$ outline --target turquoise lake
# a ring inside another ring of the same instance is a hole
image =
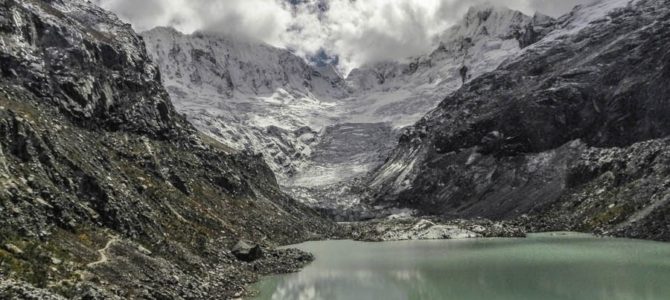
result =
[[[260,294],[256,299],[271,299],[282,300],[297,299],[312,300],[415,299],[494,300],[552,299],[617,300],[670,299],[670,243],[594,237],[590,235],[567,233],[532,234],[527,239],[481,239],[371,243],[348,241],[332,241],[312,242],[291,246],[313,253],[317,260],[299,273],[267,277],[254,287]]]

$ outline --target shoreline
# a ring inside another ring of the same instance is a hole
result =
[[[518,220],[510,221],[492,221],[485,219],[463,219],[444,221],[439,221],[438,217],[419,218],[411,217],[399,219],[378,219],[366,221],[342,222],[337,223],[339,235],[318,239],[307,240],[296,244],[279,246],[273,250],[279,251],[294,250],[303,251],[292,246],[298,245],[310,242],[338,241],[347,240],[358,242],[377,243],[422,241],[461,240],[499,238],[504,239],[524,239],[534,235],[540,235],[544,234],[556,237],[575,235],[579,235],[602,238],[624,239],[649,242],[667,243],[667,241],[620,236],[610,232],[588,232],[565,229],[559,230],[527,230],[533,227],[531,223],[521,225]],[[245,288],[244,297],[235,299],[249,299],[258,295],[250,288],[268,276],[276,276],[299,272],[315,260],[312,253],[305,252],[313,258],[297,269],[288,272],[272,273],[259,276],[257,280],[248,284]],[[438,237],[441,233],[443,237]]]

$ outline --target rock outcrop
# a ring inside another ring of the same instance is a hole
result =
[[[230,250],[237,259],[247,262],[251,262],[259,259],[263,257],[263,251],[260,245],[254,244],[250,242],[241,240]]]

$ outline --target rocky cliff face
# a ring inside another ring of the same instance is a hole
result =
[[[256,264],[239,263],[228,250],[238,239],[245,238],[269,246],[300,241],[328,233],[332,225],[281,192],[271,171],[259,156],[230,152],[229,148],[201,135],[175,111],[161,83],[158,69],[149,59],[142,39],[114,16],[84,1],[66,0],[2,0],[0,4],[0,274],[0,298],[47,298],[44,293],[89,299],[166,298],[173,299],[219,297],[230,297],[242,291],[242,284],[254,278],[257,273],[268,272],[281,254],[274,254]]]
[[[667,145],[669,104],[670,54],[665,46],[670,40],[668,1],[648,0],[644,1],[602,1],[579,8],[558,20],[557,29],[492,72],[472,81],[442,102],[440,106],[403,134],[399,146],[384,166],[377,170],[371,184],[377,191],[375,202],[414,208],[423,213],[462,217],[517,218],[526,214],[537,215],[554,229],[569,229],[613,231],[621,235],[668,240],[670,233],[664,212],[668,210],[664,153],[668,150]]]
[[[11,1],[3,1],[2,22],[3,41],[2,48],[2,72],[3,78],[23,87],[61,111],[74,123],[86,126],[96,126],[111,130],[120,130],[148,134],[155,137],[165,137],[176,129],[172,120],[175,114],[158,80],[158,70],[149,60],[143,49],[143,43],[128,26],[118,21],[105,22],[113,17],[109,14],[77,2],[65,3],[58,1],[23,1],[21,8]]]

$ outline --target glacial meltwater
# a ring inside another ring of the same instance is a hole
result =
[[[329,241],[304,243],[293,247],[313,253],[317,257],[314,262],[298,273],[265,278],[254,287],[260,293],[256,299],[290,300],[295,299],[332,299],[353,300],[376,299],[391,300],[395,299],[486,300],[508,299],[512,300],[535,299],[634,300],[652,299],[665,300],[670,299],[670,243],[596,237],[570,233],[531,234],[527,239],[483,239],[371,243],[347,241]]]

